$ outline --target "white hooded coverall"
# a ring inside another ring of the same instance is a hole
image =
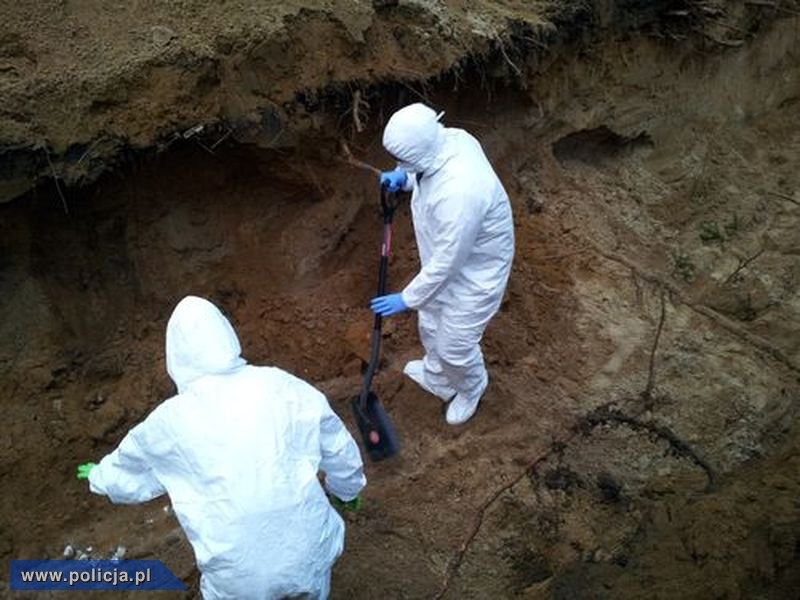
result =
[[[476,139],[464,130],[442,127],[435,112],[419,102],[400,109],[389,120],[383,134],[383,145],[399,162],[397,166],[410,172],[405,189],[412,192],[412,216],[422,269],[401,293],[406,306],[418,311],[419,334],[426,353],[423,361],[425,387],[447,401],[457,392],[470,405],[476,406],[488,383],[480,342],[486,326],[499,309],[509,276],[514,253],[514,233],[511,207],[506,192]]]
[[[166,367],[179,393],[161,404],[89,473],[90,489],[118,503],[140,503],[168,493],[176,515],[194,549],[201,576],[201,593],[206,600],[218,599],[327,598],[332,565],[344,548],[344,523],[328,501],[316,474],[320,469],[326,472],[326,485],[330,492],[346,502],[355,498],[366,483],[358,447],[321,392],[279,368],[249,366],[240,356],[240,343],[230,323],[212,303],[189,295],[177,305],[168,323],[166,338]]]

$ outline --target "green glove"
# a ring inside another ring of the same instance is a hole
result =
[[[363,504],[363,501],[360,495],[355,498],[351,500],[346,502],[331,494],[331,502],[334,507],[340,510],[345,511],[349,511],[354,512],[360,510]]]
[[[89,462],[79,465],[77,468],[77,476],[76,474],[77,479],[88,479],[90,472],[98,465],[95,463]]]

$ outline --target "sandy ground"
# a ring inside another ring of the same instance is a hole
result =
[[[401,376],[402,364],[420,354],[413,314],[391,319],[385,329],[384,360],[376,385],[403,438],[403,455],[390,463],[369,464],[365,509],[348,517],[347,550],[334,571],[334,598],[677,598],[790,598],[796,589],[800,530],[797,416],[800,361],[797,224],[800,178],[794,166],[800,143],[797,19],[757,20],[754,7],[736,3],[722,25],[682,40],[670,20],[659,30],[648,29],[652,14],[642,7],[639,32],[567,37],[545,54],[497,56],[423,83],[363,88],[370,110],[361,133],[336,92],[310,112],[320,130],[317,145],[296,145],[312,128],[273,148],[230,135],[209,152],[212,136],[175,139],[164,153],[103,153],[102,168],[116,167],[91,185],[59,191],[50,183],[0,208],[0,340],[0,392],[6,400],[0,450],[0,557],[9,558],[59,557],[67,543],[105,555],[121,543],[132,557],[161,558],[195,590],[197,575],[190,550],[163,498],[141,507],[113,507],[74,479],[75,464],[100,457],[172,390],[163,365],[163,329],[174,303],[187,292],[210,297],[232,317],[250,361],[281,366],[317,384],[351,426],[348,401],[357,389],[371,322],[366,304],[373,290],[380,231],[374,178],[336,160],[335,140],[343,134],[357,155],[381,167],[390,165],[379,144],[380,127],[394,107],[422,95],[447,112],[447,125],[465,127],[480,138],[513,199],[518,247],[508,297],[484,340],[492,382],[477,417],[464,428],[446,426],[439,403]],[[416,272],[416,255],[407,207],[399,212],[390,280],[398,287]],[[62,144],[89,143],[101,127],[75,119]],[[197,102],[164,96],[151,109],[207,112]],[[143,112],[140,121],[163,127],[168,121]],[[495,3],[491,15],[518,9],[514,3]],[[466,19],[453,1],[441,15]],[[114,105],[124,112],[136,107],[127,96]],[[145,132],[139,143],[150,146],[160,134]],[[185,71],[170,57],[165,68]]]

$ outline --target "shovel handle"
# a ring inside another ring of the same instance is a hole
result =
[[[382,297],[386,292],[388,273],[388,264],[391,253],[392,235],[392,224],[394,213],[399,203],[396,194],[388,192],[385,187],[381,187],[381,205],[383,212],[383,237],[381,247],[377,295]],[[366,401],[379,360],[382,323],[383,318],[379,313],[375,316],[371,342],[370,359],[368,365],[360,398],[360,406],[366,414]]]

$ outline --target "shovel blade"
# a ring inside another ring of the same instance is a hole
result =
[[[373,392],[369,392],[366,402],[366,408],[361,406],[359,396],[354,397],[351,402],[354,414],[362,439],[363,445],[373,462],[385,460],[397,454],[400,449],[399,438],[389,417],[378,398]]]

